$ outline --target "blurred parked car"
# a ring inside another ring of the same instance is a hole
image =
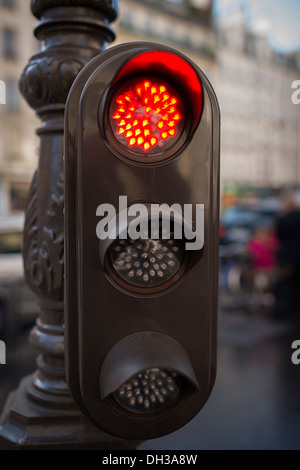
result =
[[[276,199],[265,199],[257,202],[254,206],[248,207],[238,206],[229,208],[222,214],[220,223],[222,228],[223,235],[221,241],[221,245],[227,245],[232,243],[245,244],[250,240],[257,228],[265,227],[265,228],[274,226],[277,215],[281,209],[281,202]]]
[[[22,234],[24,222],[24,213],[18,213],[7,216],[0,216],[0,330],[4,339],[15,334],[17,329],[33,322],[38,314],[38,307],[35,296],[26,284],[24,279],[23,264],[21,252],[22,242]]]

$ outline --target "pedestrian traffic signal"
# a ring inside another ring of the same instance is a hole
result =
[[[130,43],[111,48],[93,59],[77,77],[70,92],[66,109],[65,134],[65,246],[66,364],[68,383],[76,404],[96,425],[108,433],[126,439],[150,439],[174,431],[192,419],[204,405],[213,387],[216,365],[219,211],[219,109],[213,89],[203,72],[188,58],[169,47],[151,43]]]

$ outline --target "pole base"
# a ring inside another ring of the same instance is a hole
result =
[[[134,450],[141,443],[138,441],[129,441],[116,438],[101,431],[94,426],[77,410],[57,410],[40,406],[29,399],[27,390],[32,380],[32,376],[27,376],[21,380],[19,387],[9,395],[0,418],[0,450]]]

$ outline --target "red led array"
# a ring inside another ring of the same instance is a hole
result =
[[[154,83],[149,80],[136,81],[132,86],[125,87],[123,92],[115,97],[112,119],[116,125],[113,126],[117,138],[120,142],[125,143],[131,148],[137,147],[143,151],[148,152],[158,146],[160,148],[164,147],[165,142],[175,137],[178,132],[178,125],[182,118],[181,114],[178,109],[179,105],[179,100],[166,84],[158,82]]]

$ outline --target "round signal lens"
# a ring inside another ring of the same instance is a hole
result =
[[[170,148],[180,139],[184,125],[183,104],[179,95],[171,85],[157,78],[145,79],[136,79],[126,83],[113,97],[110,108],[110,121],[113,134],[117,141],[124,147],[134,153],[146,156],[152,156]]]

